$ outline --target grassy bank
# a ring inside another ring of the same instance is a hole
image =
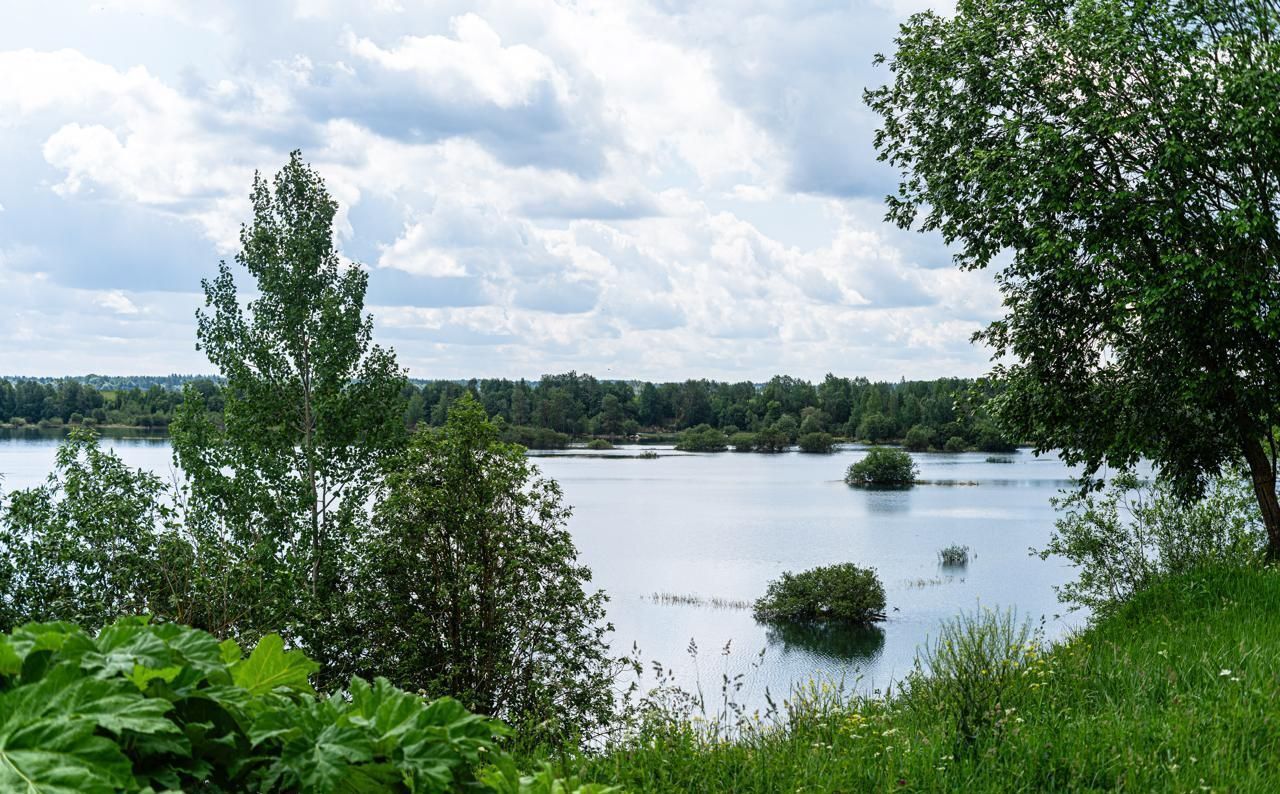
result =
[[[885,701],[855,702],[820,687],[792,700],[793,726],[786,730],[764,724],[729,741],[695,724],[656,720],[635,741],[602,757],[573,759],[565,766],[589,779],[618,783],[632,791],[781,792],[808,791],[1022,791],[1067,790],[1180,791],[1279,791],[1280,781],[1280,572],[1218,569],[1160,583],[1070,641],[1042,650],[1032,643],[1001,649],[971,623],[966,639],[986,643],[982,652],[962,658],[947,678],[931,680]]]

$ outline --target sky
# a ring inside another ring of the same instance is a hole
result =
[[[272,175],[296,148],[321,174],[340,205],[335,234],[345,258],[370,272],[366,306],[375,318],[375,340],[392,347],[415,378],[528,377],[573,369],[603,378],[763,380],[778,373],[817,380],[827,373],[885,379],[978,375],[989,369],[989,354],[969,337],[1001,312],[991,274],[959,272],[942,240],[885,224],[883,201],[898,177],[873,151],[876,118],[862,105],[862,90],[888,79],[873,55],[891,52],[897,26],[928,0],[704,0],[503,0],[491,3],[412,0],[174,3],[157,0],[0,0],[0,373],[27,375],[210,372],[193,336],[202,280],[235,255],[254,171]]]

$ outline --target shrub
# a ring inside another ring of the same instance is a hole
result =
[[[895,429],[893,421],[879,412],[864,416],[857,429],[856,433],[857,437],[875,444],[893,437]]]
[[[851,486],[862,487],[908,487],[913,484],[918,473],[918,468],[908,453],[897,449],[877,447],[868,451],[863,459],[851,465],[846,473],[845,482]]]
[[[779,453],[785,451],[791,442],[785,433],[772,428],[768,428],[757,433],[755,437],[755,451],[769,453]]]
[[[567,448],[571,439],[569,435],[546,428],[512,425],[505,425],[502,429],[502,440],[508,443],[515,443],[530,449],[563,449]]]
[[[756,446],[756,435],[748,432],[738,432],[729,437],[729,443],[735,452],[750,452],[754,450]]]
[[[755,602],[754,611],[756,618],[763,621],[798,621],[831,620],[863,625],[883,619],[886,602],[884,589],[873,568],[859,568],[851,562],[814,568],[797,574],[785,571],[781,577],[769,583],[765,595]]]
[[[801,452],[807,453],[830,454],[834,448],[834,437],[827,433],[823,432],[817,432],[801,435],[798,439],[798,445]]]
[[[727,450],[728,440],[723,432],[708,425],[702,424],[682,432],[676,445],[677,450],[693,452],[718,452]]]
[[[968,448],[967,442],[961,436],[951,436],[946,442],[944,446],[944,451],[950,453],[958,453],[965,452]]]
[[[904,442],[904,446],[908,451],[921,452],[926,451],[932,446],[935,434],[933,429],[922,425],[914,425],[907,433]]]
[[[942,566],[958,567],[967,565],[969,558],[969,547],[963,545],[953,544],[944,548],[939,551],[939,558]]]
[[[1064,557],[1079,569],[1078,579],[1057,589],[1060,600],[1103,614],[1166,574],[1177,574],[1212,565],[1243,566],[1257,562],[1267,539],[1248,483],[1242,476],[1214,480],[1203,499],[1191,502],[1179,499],[1167,483],[1144,484],[1130,472],[1113,477],[1105,493],[1076,493],[1053,503],[1065,515],[1057,520],[1048,545],[1038,553],[1043,560],[1054,554]]]
[[[614,449],[614,445],[605,439],[596,438],[587,443],[586,448],[590,450],[610,450]]]
[[[495,742],[510,731],[497,721],[470,714],[452,698],[426,701],[386,682],[352,679],[345,694],[318,699],[307,678],[319,667],[298,650],[285,650],[279,635],[265,635],[246,659],[234,641],[219,642],[208,633],[175,624],[151,625],[143,618],[124,618],[92,636],[69,623],[28,624],[0,638],[0,758],[0,790],[104,792],[150,790],[225,791],[444,791],[476,786],[476,772],[483,765],[506,758]]]

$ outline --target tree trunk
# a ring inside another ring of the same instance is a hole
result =
[[[1269,562],[1280,562],[1280,500],[1277,499],[1275,466],[1256,436],[1246,434],[1243,444],[1244,455],[1250,469],[1252,483],[1268,538],[1266,557]]]

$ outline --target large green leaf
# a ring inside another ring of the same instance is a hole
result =
[[[115,743],[108,739],[94,735],[95,725],[91,720],[62,718],[25,721],[0,733],[0,791],[31,794],[111,794],[132,784],[131,764]]]
[[[307,677],[319,669],[319,665],[307,658],[301,650],[284,651],[282,638],[275,634],[268,634],[261,639],[248,659],[243,659],[232,665],[232,676],[235,684],[255,695],[262,695],[279,688],[297,692],[314,692]]]

